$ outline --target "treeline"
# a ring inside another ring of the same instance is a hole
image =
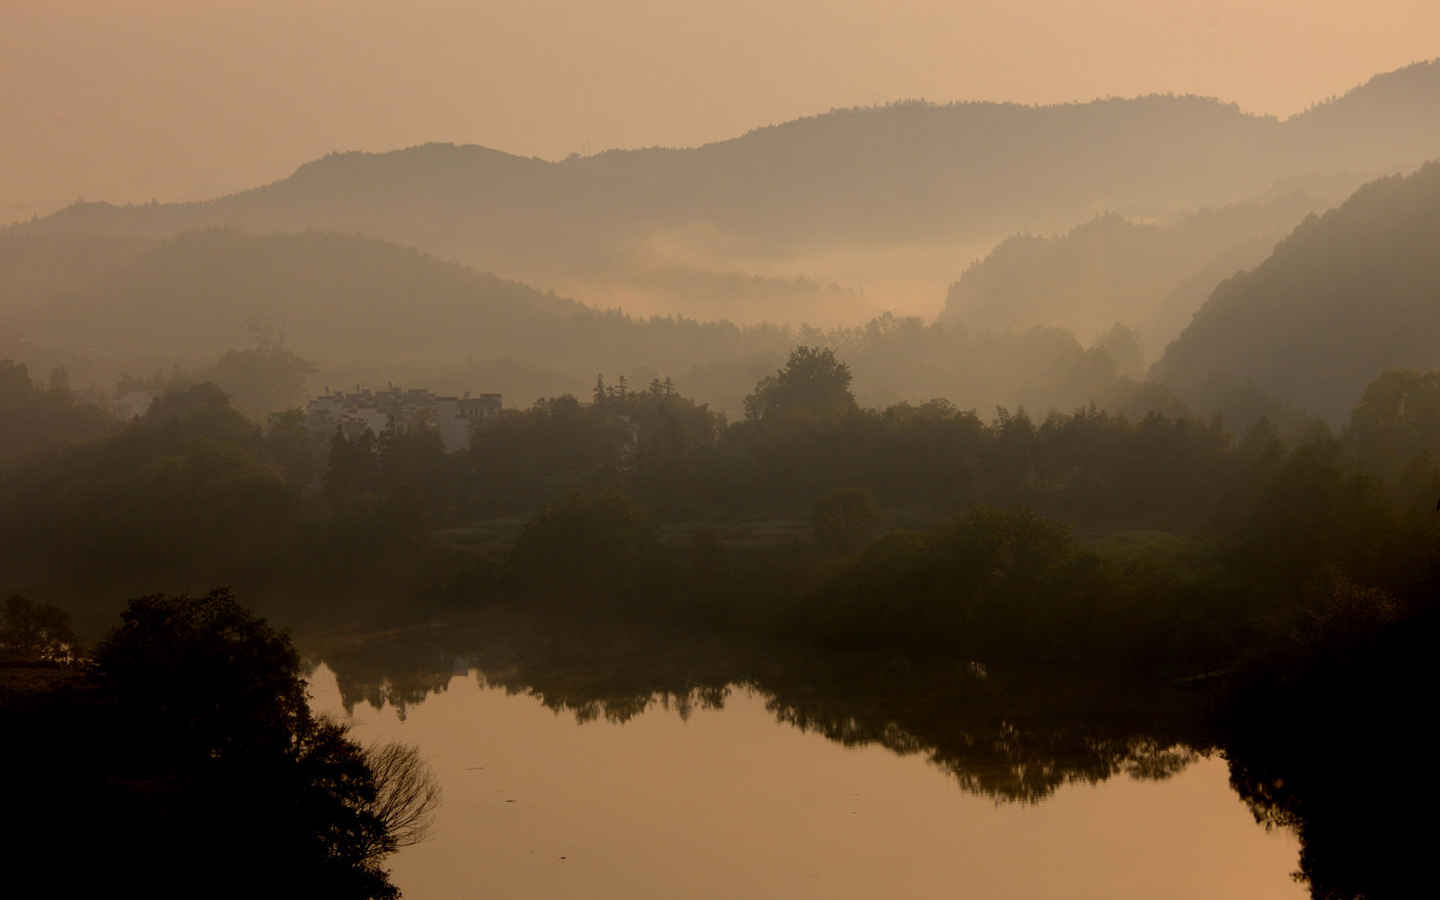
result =
[[[847,369],[828,352],[804,348],[747,398],[747,417],[689,453],[613,459],[593,471],[587,487],[551,503],[522,529],[512,547],[422,600],[428,611],[514,603],[571,615],[750,630],[828,645],[1099,669],[1116,664],[1182,675],[1229,667],[1267,655],[1313,618],[1344,629],[1375,615],[1420,616],[1440,588],[1440,526],[1433,512],[1440,485],[1433,453],[1434,376],[1393,372],[1376,383],[1350,428],[1337,438],[1324,428],[1289,446],[1264,421],[1235,441],[1218,426],[1150,416],[1137,423],[1090,409],[1037,424],[1003,411],[991,425],[943,405],[865,413],[853,403]],[[809,533],[755,541],[749,525],[768,517],[807,521]],[[582,410],[604,422],[603,403]]]
[[[83,602],[76,616],[87,626],[112,614],[119,599],[147,590],[198,591],[217,581],[243,589],[287,621],[368,621],[379,615],[412,619],[438,607],[552,592],[573,606],[606,592],[649,615],[677,604],[703,619],[789,628],[776,598],[813,597],[828,578],[833,598],[861,593],[884,615],[876,571],[923,570],[931,561],[979,552],[965,541],[1037,542],[1048,556],[1018,573],[1038,577],[1048,565],[1096,567],[1092,556],[1140,560],[1086,596],[1128,591],[1137,610],[1168,604],[1179,616],[1245,595],[1250,620],[1271,606],[1292,610],[1307,577],[1330,573],[1401,596],[1413,592],[1400,575],[1423,576],[1430,512],[1440,487],[1433,455],[1439,392],[1433,375],[1392,373],[1377,381],[1349,427],[1337,437],[1323,427],[1289,442],[1264,420],[1235,439],[1222,425],[1152,414],[1136,420],[1090,408],[1037,421],[1002,408],[991,422],[941,401],[867,411],[853,399],[850,369],[829,350],[803,347],[745,399],[746,418],[733,424],[657,378],[642,388],[599,382],[588,404],[568,395],[512,411],[475,433],[469,451],[447,455],[434,432],[389,430],[352,439],[309,432],[298,412],[275,416],[264,431],[236,412],[219,389],[203,384],[165,395],[141,418],[108,437],[18,468],[1,481],[0,527],[11,591]],[[1030,587],[950,583],[947,569],[904,575],[938,596],[1021,597]],[[975,509],[1025,510],[1072,530],[1063,540],[1041,519],[973,518]],[[811,633],[861,631],[863,615],[843,627],[837,599]],[[1217,548],[1241,590],[1213,579]],[[1166,534],[1121,545],[1114,534]],[[1055,574],[1057,590],[1081,584],[1072,574]],[[843,589],[846,577],[873,588]]]

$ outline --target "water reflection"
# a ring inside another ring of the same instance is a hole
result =
[[[445,781],[446,801],[434,840],[399,857],[395,877],[411,898],[464,895],[481,885],[490,896],[951,896],[1004,897],[1303,896],[1290,876],[1297,848],[1289,831],[1262,831],[1232,791],[1194,704],[1164,688],[1126,690],[1069,680],[1003,677],[964,662],[917,662],[863,654],[841,656],[645,632],[558,631],[511,619],[464,629],[428,628],[327,645],[317,652],[317,704],[353,712],[361,738],[417,741]]]
[[[622,724],[657,704],[675,711],[684,721],[695,708],[723,708],[733,688],[742,687],[760,694],[774,719],[846,746],[878,745],[900,755],[920,754],[953,776],[963,789],[998,800],[1036,802],[1069,783],[1095,784],[1120,774],[1152,780],[1173,776],[1212,745],[1189,697],[1168,686],[1130,687],[1118,693],[1113,685],[1037,675],[999,677],[967,661],[934,660],[923,663],[886,655],[824,653],[774,645],[743,644],[632,629],[621,632],[543,630],[528,622],[510,620],[472,629],[425,628],[325,648],[323,658],[336,675],[342,704],[348,712],[358,703],[394,707],[401,719],[429,696],[446,690],[456,672],[474,669],[480,684],[532,697],[548,709],[570,713],[580,723],[601,719]]]
[[[1002,804],[955,790],[943,774],[917,757],[899,758],[880,746],[846,748],[819,735],[777,726],[762,694],[734,688],[721,709],[695,707],[687,722],[658,703],[622,724],[600,719],[578,727],[571,715],[556,715],[527,696],[484,687],[478,678],[457,676],[445,691],[410,711],[407,721],[363,703],[356,708],[358,737],[418,741],[445,784],[445,801],[431,841],[396,856],[393,876],[411,900],[472,896],[528,898],[939,897],[1013,898],[1299,897],[1287,874],[1296,859],[1293,839],[1259,830],[1226,785],[1223,762],[1203,759],[1163,784],[1117,779],[1098,789],[1063,790],[1042,805]]]

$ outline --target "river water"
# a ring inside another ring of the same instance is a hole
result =
[[[778,719],[771,699],[753,688],[731,688],[720,707],[686,707],[657,699],[613,716],[546,707],[531,691],[495,688],[480,672],[458,665],[401,706],[343,697],[334,672],[323,663],[311,675],[312,707],[354,725],[353,736],[364,743],[398,741],[418,745],[445,791],[430,839],[390,859],[393,880],[411,900],[463,898],[983,898],[1011,900],[1050,898],[1302,898],[1307,892],[1289,877],[1297,864],[1298,840],[1287,830],[1264,830],[1229,786],[1225,760],[1200,756],[1166,779],[1136,779],[1125,774],[1065,783],[1044,796],[1013,801],[972,790],[922,747],[905,754],[873,742],[842,743]]]

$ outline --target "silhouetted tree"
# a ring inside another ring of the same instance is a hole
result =
[[[152,797],[136,816],[156,832],[137,827],[135,839],[160,840],[176,862],[157,874],[156,885],[177,883],[203,872],[212,877],[224,871],[226,893],[235,885],[288,892],[288,886],[337,897],[388,898],[399,896],[379,863],[394,850],[420,839],[439,798],[438,786],[412,747],[377,747],[367,751],[348,738],[345,727],[310,714],[298,656],[289,638],[240,605],[226,589],[200,597],[154,595],[132,600],[115,632],[97,647],[94,658],[98,691],[127,724],[127,742],[100,770],[172,773],[183,790]],[[122,777],[109,800],[120,808],[133,801]],[[134,838],[122,837],[110,849],[138,850]]]
[[[416,747],[394,743],[372,747],[365,752],[366,762],[377,786],[376,796],[369,808],[383,827],[384,842],[371,850],[372,857],[377,858],[399,849],[419,843],[427,836],[440,800],[440,790],[435,778]]]
[[[303,682],[298,676],[300,659],[287,637],[241,606],[226,589],[195,599],[184,596],[153,595],[133,600],[122,615],[122,625],[94,650],[94,663],[101,678],[117,700],[137,713],[150,711],[146,727],[174,733],[167,748],[179,758],[195,759],[290,753],[311,723]]]
[[[801,345],[792,351],[786,365],[775,374],[762,379],[745,399],[746,418],[751,421],[765,423],[792,422],[822,423],[835,422],[858,409],[850,387],[853,377],[847,364],[838,360],[833,349]]]

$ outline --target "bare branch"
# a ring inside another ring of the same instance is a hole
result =
[[[367,761],[372,770],[377,793],[371,811],[384,827],[387,837],[386,846],[377,856],[421,842],[427,835],[440,800],[441,790],[433,773],[415,746],[394,743],[370,747],[366,752]]]

